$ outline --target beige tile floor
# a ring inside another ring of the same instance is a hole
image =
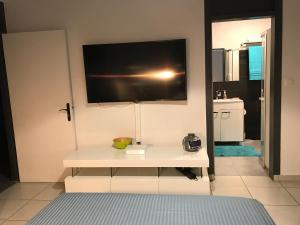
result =
[[[215,172],[217,176],[266,176],[268,172],[264,169],[260,163],[260,158],[258,157],[215,157]],[[242,144],[246,146],[251,146],[255,147],[257,151],[261,151],[261,142],[257,140],[245,140]]]
[[[217,176],[266,176],[267,172],[261,165],[258,157],[215,157],[215,172]]]
[[[31,218],[43,208],[48,205],[50,201],[57,197],[60,193],[64,192],[64,183],[19,183],[12,186],[1,193],[0,194],[0,225],[24,225]]]
[[[275,182],[264,176],[216,176],[216,180],[211,183],[212,195],[235,196],[251,198],[254,198],[263,203],[265,207],[272,217],[277,225],[300,225],[300,182],[294,181]],[[64,187],[62,183],[23,183],[19,184],[16,184],[0,194],[0,225],[23,225],[39,211],[60,194],[64,191]]]
[[[277,225],[300,225],[300,181],[284,181],[280,182],[272,181],[269,177],[265,176],[216,176],[215,181],[211,183],[212,195],[235,196],[252,198],[257,200],[261,202],[265,207]]]

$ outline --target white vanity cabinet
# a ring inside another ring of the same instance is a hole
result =
[[[244,102],[240,99],[222,99],[218,100],[214,100],[213,106],[214,130],[214,141],[219,142],[240,142],[244,141]]]

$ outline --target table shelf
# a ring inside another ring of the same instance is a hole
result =
[[[65,181],[66,188],[66,192],[115,192],[161,194],[210,194],[209,180],[207,173],[207,169],[209,162],[205,147],[198,152],[186,152],[180,147],[149,147],[145,155],[127,155],[125,152],[111,148],[83,149],[72,153],[64,159],[64,167],[73,169],[75,168],[79,169],[79,173],[75,173],[71,176],[67,177]],[[199,172],[198,181],[190,180],[175,170],[175,167],[192,167],[204,173],[203,178]]]

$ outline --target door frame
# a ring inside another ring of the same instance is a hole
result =
[[[4,55],[3,43],[2,38],[2,34],[7,33],[5,16],[4,3],[0,1],[0,78],[1,76],[0,83],[0,89],[1,103],[0,107],[2,107],[3,111],[4,127],[4,131],[7,145],[0,147],[2,151],[8,151],[9,158],[10,174],[9,179],[13,181],[19,181],[19,175],[17,158],[15,141],[11,109],[8,85],[6,69]]]
[[[205,20],[205,60],[206,92],[206,103],[207,149],[210,162],[209,172],[211,179],[214,179],[215,172],[214,153],[213,124],[213,98],[212,75],[212,22],[216,22],[262,18],[266,17],[271,18],[272,37],[274,37],[271,48],[271,64],[270,87],[270,123],[269,134],[270,140],[269,147],[270,149],[269,154],[269,175],[272,179],[276,175],[280,175],[280,162],[281,128],[281,93],[282,71],[282,0],[274,0],[275,10],[268,11],[268,10],[251,13],[245,12],[246,11],[236,14],[224,14],[224,16],[220,16],[214,17],[212,14],[212,9],[213,5],[211,0],[204,0]]]

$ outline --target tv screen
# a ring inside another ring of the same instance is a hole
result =
[[[83,50],[85,73],[86,78],[87,96],[89,103],[108,102],[133,102],[163,100],[187,100],[186,59],[186,43],[185,39],[178,39],[176,40],[141,42],[130,43],[108,44],[84,45]]]

